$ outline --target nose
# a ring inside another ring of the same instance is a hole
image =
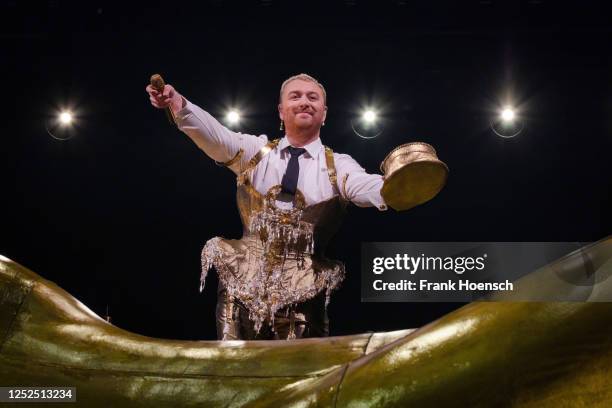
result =
[[[299,106],[302,107],[308,107],[311,105],[310,101],[307,96],[302,96],[299,101]]]

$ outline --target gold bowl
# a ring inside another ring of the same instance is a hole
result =
[[[446,164],[438,159],[435,149],[429,144],[422,142],[412,142],[398,146],[389,153],[381,164],[380,168],[385,180],[381,190],[381,194],[387,205],[398,211],[409,209],[426,202],[436,196],[446,183],[449,170]]]

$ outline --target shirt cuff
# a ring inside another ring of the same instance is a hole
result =
[[[379,190],[372,198],[372,202],[376,208],[380,211],[385,211],[389,208],[388,207],[382,196]]]
[[[356,205],[362,207],[368,207],[372,206],[377,208],[380,211],[384,211],[388,210],[388,206],[380,194],[381,193],[375,193],[371,192],[365,195],[354,197],[350,200]]]
[[[372,193],[371,201],[374,206],[380,211],[385,211],[389,208],[388,207],[383,197],[382,196],[381,192],[383,184],[383,178],[384,177],[380,176],[380,187],[373,195]]]
[[[376,204],[377,209],[380,211],[385,211],[389,208],[388,207],[384,201],[380,201],[382,202]]]

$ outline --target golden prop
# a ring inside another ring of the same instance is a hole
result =
[[[401,145],[392,150],[382,162],[380,168],[385,178],[381,194],[387,205],[398,211],[409,209],[426,202],[436,196],[446,183],[449,170],[445,163],[439,160],[433,147],[426,143],[420,142],[414,142]]]
[[[607,407],[612,406],[612,391],[610,375],[612,368],[612,284],[607,282],[612,273],[612,237],[575,251],[548,266],[581,277],[586,264],[595,273],[597,285],[591,286],[591,302],[474,302],[416,330],[284,341],[181,341],[150,338],[125,331],[105,321],[56,285],[8,259],[0,256],[0,383],[4,386],[51,386],[76,387],[77,406],[92,407],[365,407],[389,408],[394,407]],[[537,272],[526,276],[527,280],[548,279]],[[194,319],[189,310],[182,318],[186,321]],[[579,283],[573,290],[584,291],[585,285]]]

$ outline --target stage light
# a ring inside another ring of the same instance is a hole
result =
[[[371,109],[368,109],[363,113],[362,118],[366,123],[370,124],[374,123],[377,119],[377,115],[375,111]]]
[[[63,111],[58,115],[58,119],[59,123],[65,126],[72,124],[73,120],[73,116],[71,112],[67,111]]]
[[[235,110],[230,110],[226,115],[226,121],[231,125],[233,125],[238,124],[241,118],[239,112]]]
[[[361,111],[360,116],[353,119],[351,119],[351,126],[354,133],[358,136],[364,139],[374,139],[382,134],[384,125],[380,119],[378,111],[370,107],[367,107]]]
[[[75,136],[79,126],[76,115],[72,109],[63,109],[51,114],[45,119],[44,125],[48,134],[56,140],[65,141]]]
[[[505,107],[500,114],[500,118],[505,122],[511,122],[515,119],[516,115],[514,110],[510,107]]]
[[[523,131],[524,127],[523,121],[519,116],[516,109],[512,105],[507,105],[498,111],[499,113],[497,117],[491,121],[491,128],[495,134],[503,138],[512,138],[519,135]]]

